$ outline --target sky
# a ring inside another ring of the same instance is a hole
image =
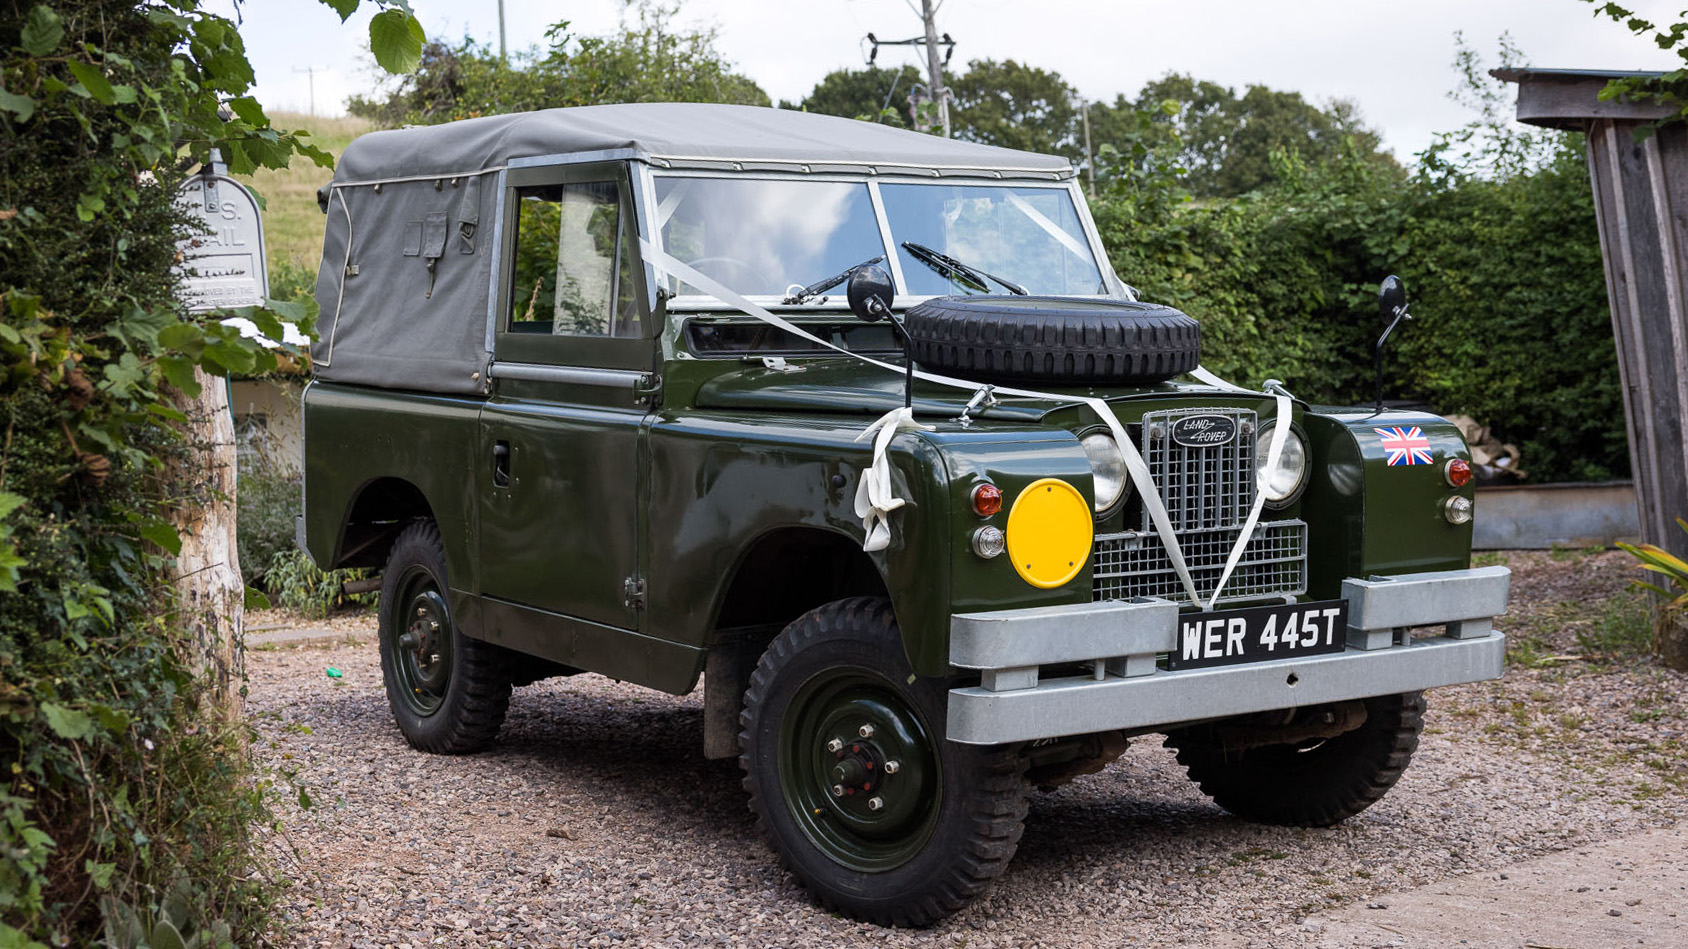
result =
[[[1593,17],[1593,5],[1579,0],[1226,0],[944,0],[937,13],[938,28],[955,39],[955,65],[974,59],[1011,59],[1058,72],[1088,99],[1109,101],[1171,71],[1239,88],[1256,83],[1301,93],[1313,102],[1353,99],[1367,124],[1381,132],[1385,145],[1404,161],[1431,143],[1434,133],[1458,128],[1473,117],[1446,95],[1458,82],[1453,66],[1456,30],[1494,66],[1499,36],[1507,32],[1533,67],[1668,70],[1681,62],[1607,19]],[[863,66],[866,32],[885,40],[919,35],[918,0],[679,0],[679,25],[716,28],[722,53],[777,101],[800,99],[830,70]],[[324,115],[343,115],[346,96],[367,91],[379,80],[367,52],[367,8],[344,27],[320,0],[243,0],[238,8],[242,34],[259,80],[254,93],[269,111],[311,111]],[[628,9],[621,0],[504,0],[508,46],[512,51],[543,43],[547,27],[565,18],[576,35],[613,34]],[[453,41],[467,35],[497,46],[498,0],[410,0],[430,39]],[[1684,0],[1627,0],[1625,5],[1657,22],[1673,23]],[[920,63],[918,48],[883,48],[878,64]],[[207,0],[206,9],[230,14],[235,0]]]

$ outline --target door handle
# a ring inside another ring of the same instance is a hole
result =
[[[500,440],[495,442],[492,453],[493,462],[492,467],[492,479],[494,487],[508,487],[510,483],[510,459],[511,453],[509,441]]]

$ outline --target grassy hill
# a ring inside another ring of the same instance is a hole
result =
[[[311,286],[320,260],[324,221],[316,201],[316,190],[332,178],[332,172],[303,158],[295,157],[290,168],[277,171],[261,169],[251,176],[236,176],[268,203],[263,215],[272,294],[285,299],[296,288]],[[338,157],[351,140],[376,127],[367,120],[353,117],[324,118],[295,113],[271,112],[272,123],[280,128],[309,130],[314,144]]]

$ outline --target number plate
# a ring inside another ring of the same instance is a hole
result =
[[[1346,647],[1346,600],[1335,600],[1279,606],[1249,608],[1179,615],[1178,649],[1169,656],[1168,670],[1191,669],[1343,652]]]

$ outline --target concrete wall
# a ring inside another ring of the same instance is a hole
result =
[[[237,449],[241,466],[267,464],[289,474],[297,474],[301,471],[303,434],[300,398],[304,383],[291,379],[260,379],[232,381],[230,402],[235,421]]]

